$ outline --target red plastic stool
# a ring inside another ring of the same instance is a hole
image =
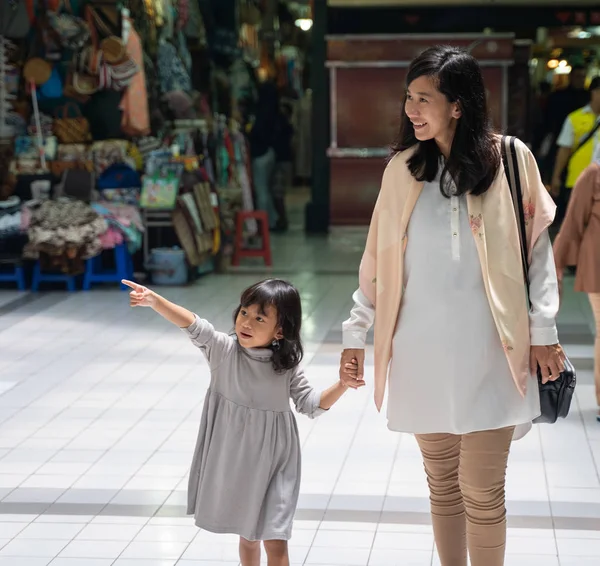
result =
[[[232,266],[239,266],[240,259],[246,257],[263,257],[266,266],[272,266],[272,260],[270,242],[268,217],[266,211],[241,211],[236,213],[236,228],[234,244],[234,251],[232,261]],[[259,226],[259,233],[262,239],[262,247],[258,249],[251,249],[243,248],[243,230],[244,224],[247,219],[255,219]]]

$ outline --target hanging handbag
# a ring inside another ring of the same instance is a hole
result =
[[[78,169],[69,169],[64,171],[62,175],[62,179],[60,184],[56,186],[54,197],[66,196],[89,203],[93,200],[95,183],[95,174],[84,168]]]
[[[84,143],[90,140],[90,127],[87,119],[82,116],[78,106],[73,103],[67,103],[63,108],[62,114],[58,113],[60,109],[57,109],[54,121],[54,133],[61,143],[69,144],[74,143]],[[69,117],[68,115],[69,109],[73,109],[74,117]]]
[[[543,383],[539,366],[537,374],[540,397],[541,414],[533,423],[555,423],[558,418],[564,418],[568,415],[576,384],[576,372],[571,362],[566,358],[564,369],[557,380]],[[520,242],[521,254],[528,304],[531,308],[530,297],[525,224],[520,176],[514,137],[503,136],[501,146],[502,159],[511,194],[516,216]]]
[[[102,18],[98,10],[88,4],[86,8],[86,19],[91,33],[92,45],[79,59],[76,63],[78,71],[99,76],[98,90],[111,89],[119,92],[126,89],[140,70],[138,66],[128,55],[126,46],[121,38],[115,35],[113,31]],[[99,39],[102,34],[103,39]]]

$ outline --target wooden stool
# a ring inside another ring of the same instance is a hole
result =
[[[234,251],[232,261],[232,266],[239,266],[240,259],[246,257],[263,257],[266,266],[272,266],[272,259],[270,243],[269,224],[268,217],[266,211],[241,211],[236,213],[236,227],[234,243]],[[247,219],[255,219],[259,226],[259,234],[262,239],[262,246],[258,249],[251,249],[243,248],[243,230],[244,224]]]

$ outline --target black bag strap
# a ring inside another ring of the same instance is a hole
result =
[[[587,133],[583,137],[580,141],[578,146],[573,150],[568,160],[572,160],[574,156],[589,140],[593,138],[593,137],[600,127],[600,118],[596,120],[593,128]]]
[[[508,181],[516,219],[520,242],[521,256],[527,298],[529,306],[531,306],[529,294],[529,280],[527,255],[527,242],[525,222],[524,218],[523,199],[518,161],[515,146],[515,142],[516,138],[512,136],[503,136],[501,143],[501,153],[506,177]]]

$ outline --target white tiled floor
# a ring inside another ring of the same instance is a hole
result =
[[[206,363],[181,334],[147,309],[129,310],[126,293],[96,289],[87,294],[50,293],[24,303],[22,295],[0,295],[0,566],[238,566],[236,537],[199,532],[185,513],[186,478],[208,376]],[[303,444],[304,474],[291,555],[293,565],[392,566],[439,566],[429,524],[427,490],[417,447],[412,437],[389,432],[373,404],[371,388],[349,393],[329,414],[314,422],[298,418]],[[595,422],[591,364],[591,318],[585,298],[568,291],[560,319],[562,337],[579,370],[580,381],[571,417],[557,425],[537,428],[513,447],[508,477],[509,536],[507,566],[591,566],[600,564],[600,424]],[[318,388],[336,380],[341,322],[348,312],[365,230],[340,230],[325,238],[305,238],[300,230],[274,239],[275,273],[288,277],[301,288],[304,304],[308,375]],[[240,290],[260,277],[260,263],[253,263],[234,275],[205,277],[192,287],[164,289],[164,293],[227,330]]]

